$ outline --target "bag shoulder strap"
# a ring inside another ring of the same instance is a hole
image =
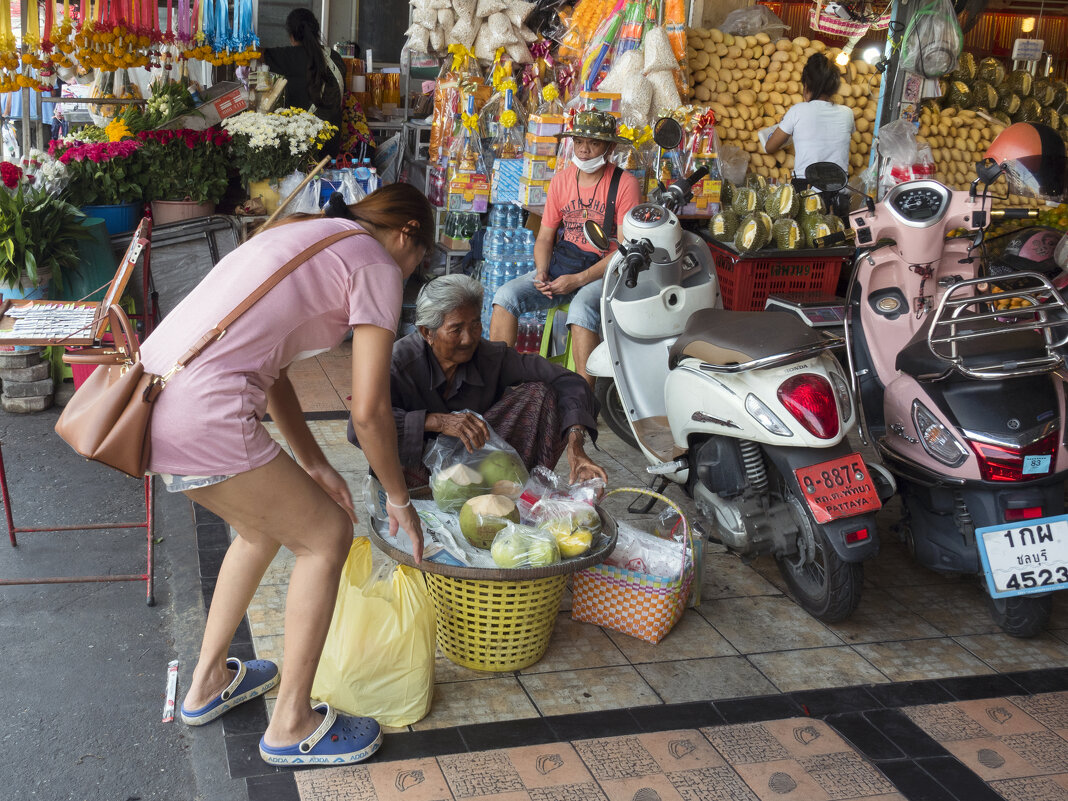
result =
[[[349,230],[331,235],[310,246],[292,258],[268,278],[230,313],[213,328],[205,334],[182,356],[177,360],[175,368],[182,369],[203,352],[206,347],[223,336],[227,328],[288,275],[305,262],[342,239],[354,236],[369,235],[365,230]]]
[[[612,165],[614,170],[607,193],[605,223],[605,232],[610,239],[616,235],[616,203],[619,185],[623,171],[619,166]]]

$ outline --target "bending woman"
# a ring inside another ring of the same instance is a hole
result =
[[[422,261],[432,241],[433,221],[429,201],[409,184],[385,186],[353,206],[329,205],[343,216],[301,215],[262,232],[225,257],[162,322],[141,348],[146,370],[163,374],[197,340],[288,261],[325,238],[343,232],[361,232],[335,242],[301,264],[228,328],[225,335],[169,380],[157,399],[151,427],[152,449],[149,470],[161,474],[168,491],[179,491],[224,519],[238,533],[225,555],[209,610],[198,662],[181,708],[182,720],[193,726],[206,724],[240,703],[263,693],[279,682],[279,669],[270,661],[227,659],[227,650],[265,571],[282,545],[296,554],[285,610],[284,665],[276,705],[260,745],[260,754],[269,764],[352,763],[372,755],[382,739],[375,720],[337,715],[325,704],[309,705],[310,691],[333,610],[341,570],[352,541],[355,512],[348,484],[328,463],[308,427],[286,370],[293,361],[336,347],[351,328],[353,335],[352,418],[370,465],[388,493],[390,530],[402,527],[409,534],[417,562],[422,553],[421,524],[410,503],[399,459],[388,386],[391,352],[400,313],[403,284]],[[260,422],[268,411],[293,452],[295,460],[280,448]]]

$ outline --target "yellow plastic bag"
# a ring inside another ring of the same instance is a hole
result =
[[[367,537],[358,537],[353,542],[343,571],[334,613],[311,693],[314,699],[326,701],[343,713],[372,717],[383,725],[402,727],[422,719],[430,710],[434,690],[435,634],[434,610],[421,572],[406,566],[384,567],[372,573],[371,547]]]

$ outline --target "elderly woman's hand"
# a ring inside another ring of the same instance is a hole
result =
[[[605,470],[586,455],[584,451],[580,454],[576,454],[569,459],[569,483],[574,484],[599,478],[607,484],[607,475]]]
[[[430,413],[426,415],[424,427],[426,431],[444,434],[458,438],[462,441],[470,453],[484,446],[489,436],[489,431],[484,421],[474,414],[465,412],[447,414],[437,413]]]

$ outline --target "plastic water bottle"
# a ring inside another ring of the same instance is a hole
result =
[[[484,257],[489,260],[500,258],[500,233],[498,229],[494,228],[488,228],[486,234],[484,242]]]

